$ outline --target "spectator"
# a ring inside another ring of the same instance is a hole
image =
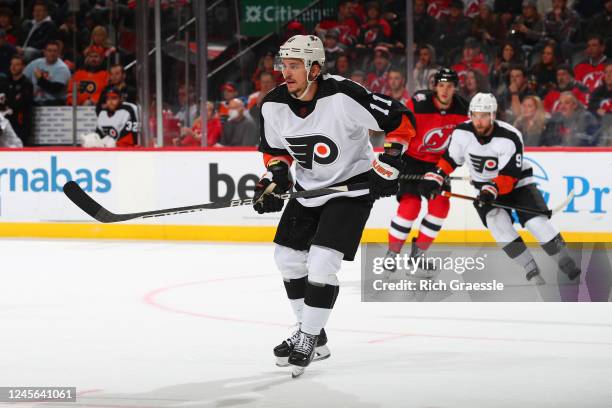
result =
[[[180,146],[201,146],[202,132],[202,121],[199,115],[195,120],[192,127],[183,127],[181,130],[181,138],[174,139],[174,144]],[[220,119],[216,116],[213,103],[209,101],[207,103],[207,142],[206,146],[213,146],[218,143],[222,133],[222,125]],[[262,75],[269,75],[269,73],[262,73]]]
[[[184,84],[179,87],[178,94],[178,110],[175,111],[174,116],[182,126],[188,126],[194,123],[195,120],[198,115],[198,107],[195,101],[195,90],[193,86],[189,86],[189,90]]]
[[[576,80],[586,86],[589,90],[590,93],[602,84],[605,66],[609,60],[605,54],[605,45],[601,36],[596,35],[592,35],[588,38],[585,53],[588,58],[577,64],[574,68],[574,75]]]
[[[354,70],[350,76],[350,80],[354,81],[362,86],[367,89],[368,88],[367,83],[367,76],[364,71],[358,70]]]
[[[103,56],[97,48],[93,47],[89,47],[86,51],[85,58],[85,63],[83,68],[77,70],[68,84],[67,101],[68,106],[73,104],[73,89],[76,85],[76,105],[96,106],[99,100],[102,91],[109,81],[109,72],[105,70],[102,64],[103,60]]]
[[[418,47],[418,58],[413,72],[413,76],[415,88],[415,92],[426,90],[430,89],[430,83],[433,76],[440,68],[440,66],[436,64],[436,56],[435,49],[430,44],[425,44]]]
[[[70,71],[65,63],[59,58],[60,52],[60,45],[58,41],[50,41],[46,46],[44,52],[44,57],[36,59],[28,64],[25,69],[24,74],[33,84],[34,94],[34,104],[41,106],[57,106],[66,104],[66,88],[71,76]]]
[[[387,76],[387,84],[385,92],[385,95],[390,96],[400,102],[405,106],[410,99],[410,95],[406,87],[406,78],[405,74],[403,70],[396,67],[393,67],[389,69]]]
[[[414,40],[415,44],[430,44],[436,28],[436,21],[427,11],[427,4],[426,0],[415,0],[414,4],[413,26],[414,28]]]
[[[3,116],[5,115],[0,114],[0,147],[19,148],[23,147],[22,141],[16,134],[12,127],[10,122]],[[5,94],[0,94],[1,95]]]
[[[497,43],[503,39],[504,31],[499,29],[502,27],[498,22],[497,15],[493,14],[491,4],[483,3],[479,5],[478,11],[479,9],[478,15],[474,18],[472,26],[471,35],[483,43],[491,46]]]
[[[535,47],[545,39],[545,29],[544,20],[537,10],[537,2],[534,0],[523,0],[522,5],[522,11],[521,15],[517,17],[512,26],[511,32],[513,35],[515,40],[520,43],[531,48]]]
[[[490,87],[487,78],[479,70],[473,69],[469,69],[465,76],[464,86],[461,87],[461,94],[468,102],[477,93],[481,92],[488,93],[490,92]]]
[[[587,105],[588,90],[585,86],[574,80],[572,76],[572,72],[570,67],[566,65],[560,65],[557,69],[557,75],[556,88],[550,90],[546,95],[544,99],[544,107],[547,112],[554,113],[559,110],[559,99],[562,92],[571,92],[583,106]]]
[[[23,30],[24,39],[21,43],[20,51],[23,51],[26,61],[31,61],[40,56],[43,49],[49,40],[56,40],[57,32],[57,27],[49,15],[47,5],[44,1],[38,0],[34,3],[32,10],[33,19],[25,22]]]
[[[32,131],[32,118],[33,88],[32,83],[24,76],[25,62],[22,56],[15,56],[11,59],[10,70],[10,74],[6,82],[6,87],[7,105],[10,111],[5,116],[11,123],[12,127],[25,146],[29,146],[33,145]]]
[[[383,93],[382,92],[386,86],[387,77],[387,73],[391,66],[390,59],[391,57],[388,48],[383,46],[377,46],[375,50],[373,62],[374,71],[370,72],[367,77],[368,88],[373,92]]]
[[[223,98],[219,105],[218,114],[221,120],[226,121],[229,113],[229,102],[237,97],[238,93],[236,85],[232,82],[228,81],[221,86],[221,90]]]
[[[331,71],[334,75],[338,75],[346,78],[349,77],[350,65],[348,55],[343,53],[337,56],[334,69]]]
[[[16,47],[9,43],[7,40],[6,32],[0,28],[0,77],[4,75],[8,72],[10,66],[10,62],[12,58],[17,52]]]
[[[13,16],[13,12],[8,8],[2,7],[4,8],[0,8],[0,29],[4,30],[6,37],[6,41],[10,44],[14,46],[18,45],[19,34],[17,30],[14,26]]]
[[[593,35],[599,35],[604,39],[607,51],[608,50],[612,49],[612,31],[610,28],[612,24],[612,0],[605,0],[604,9],[602,12],[595,15],[591,18],[587,25],[586,31],[588,36]]]
[[[87,54],[88,49],[96,48],[100,53],[101,51],[103,59],[109,58],[112,54],[116,52],[116,48],[113,46],[108,38],[108,33],[105,27],[101,26],[95,26],[91,33],[91,38],[89,46],[85,49],[84,54]]]
[[[261,85],[261,89],[250,95],[247,104],[247,108],[251,117],[254,121],[258,128],[260,124],[260,110],[263,99],[267,93],[276,87],[276,84],[273,77],[270,73],[266,72],[261,72],[259,80]]]
[[[556,85],[556,79],[557,59],[555,53],[555,47],[554,43],[550,43],[542,49],[539,61],[531,67],[530,71],[536,78],[539,88],[538,93],[545,96],[549,90],[553,89]]]
[[[108,146],[113,147],[135,147],[138,143],[138,128],[139,130],[138,116],[134,105],[127,103],[123,103],[121,91],[115,88],[111,88],[107,91],[106,98],[106,108],[99,113],[98,118],[96,132],[101,140]]]
[[[58,39],[62,41],[65,45],[65,55],[69,57],[72,61],[77,61],[77,57],[88,45],[88,40],[90,37],[90,32],[85,25],[79,27],[76,21],[76,16],[73,14],[69,14],[58,29]],[[73,36],[76,35],[76,51],[73,47]]]
[[[463,15],[463,2],[460,0],[451,0],[449,14],[442,17],[438,22],[435,37],[438,52],[440,50],[449,51],[461,47],[471,32],[471,24],[469,19]]]
[[[553,0],[553,7],[551,11],[546,14],[544,22],[546,34],[553,39],[560,45],[564,59],[569,59],[574,49],[572,43],[577,33],[580,23],[580,19],[577,13],[567,7],[567,0]]]
[[[524,146],[541,146],[541,138],[546,126],[546,113],[543,106],[542,100],[537,96],[533,95],[529,95],[524,98],[521,104],[521,110],[520,114],[514,123],[514,126],[522,133]]]
[[[520,64],[519,51],[513,42],[507,41],[502,45],[491,70],[490,79],[491,86],[494,94],[500,95],[507,89],[507,82],[509,82],[509,70],[512,66]]]
[[[468,38],[465,42],[462,55],[463,59],[458,63],[450,67],[459,75],[460,86],[463,86],[466,74],[469,69],[478,69],[483,75],[487,76],[489,72],[488,65],[485,63],[484,58],[477,43],[473,38]]]
[[[596,118],[588,111],[582,108],[575,96],[572,92],[563,92],[560,97],[560,105],[559,112],[555,113],[552,117],[546,128],[543,138],[543,145],[552,146],[593,146],[598,144],[600,126]]]
[[[348,47],[353,46],[356,42],[359,32],[359,25],[358,21],[355,17],[355,6],[353,1],[347,0],[340,0],[337,7],[338,11],[336,19],[324,19],[315,26],[315,33],[319,36],[323,38],[327,30],[336,28],[339,32],[339,42]]]
[[[123,66],[120,64],[111,65],[109,72],[109,80],[108,84],[102,91],[96,107],[98,114],[101,109],[105,108],[106,94],[111,87],[118,89],[121,93],[123,102],[137,103],[137,90],[132,86],[127,84],[126,79],[126,73]]]
[[[264,71],[272,74],[275,80],[277,85],[283,84],[284,80],[281,71],[276,71],[274,66],[275,56],[274,52],[268,50],[260,59],[258,66],[256,70],[251,79],[255,90],[260,90],[260,85],[258,81],[260,73]],[[237,94],[232,97],[225,100],[230,100],[234,98]],[[236,88],[235,84],[231,84]]]
[[[589,110],[601,120],[605,117],[610,117],[612,114],[612,63],[608,63],[605,68],[603,84],[593,92],[589,101]]]
[[[328,71],[332,71],[334,69],[336,60],[338,56],[344,54],[345,47],[338,44],[338,35],[339,33],[337,29],[331,29],[326,32],[324,41],[325,53],[326,58],[325,61],[325,66]]]
[[[381,45],[391,49],[390,39],[392,32],[390,25],[385,19],[381,18],[381,8],[379,3],[375,1],[366,2],[366,14],[367,18],[365,22],[361,27],[359,34],[358,43],[355,47],[362,48],[374,48]]]
[[[531,93],[529,89],[526,71],[524,67],[519,65],[511,67],[509,73],[510,79],[510,83],[507,90],[502,94],[500,102],[500,111],[505,118],[505,121],[512,123],[516,117],[520,114],[522,100]]]
[[[236,98],[230,101],[228,105],[228,121],[224,124],[222,134],[218,144],[224,146],[256,146],[259,142],[258,129],[253,120],[245,109],[244,103],[240,99]]]

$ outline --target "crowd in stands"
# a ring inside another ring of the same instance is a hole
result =
[[[413,94],[432,89],[433,75],[440,67],[451,67],[460,77],[459,93],[468,99],[478,92],[492,92],[499,100],[498,118],[513,124],[522,132],[528,146],[612,146],[612,66],[605,50],[612,50],[612,0],[414,0],[413,21],[406,21],[405,0],[338,0],[337,15],[321,20],[311,32],[322,39],[326,53],[326,72],[347,77],[374,92],[384,93],[406,104]],[[76,104],[95,106],[98,113],[106,109],[106,98],[109,90],[124,103],[136,103],[136,88],[127,79],[123,65],[127,51],[110,41],[107,27],[95,16],[104,1],[82,1],[80,17],[67,12],[66,1],[33,0],[22,23],[16,17],[15,2],[0,0],[0,111],[26,146],[32,144],[32,114],[34,106],[56,106]],[[251,75],[224,82],[219,90],[220,100],[208,104],[207,139],[204,144],[211,146],[257,146],[261,102],[268,91],[283,82],[282,74],[274,69],[275,48],[262,49]],[[198,146],[202,144],[202,125],[192,87],[178,89],[178,105],[171,114],[178,132],[168,142],[180,146]],[[280,42],[294,34],[308,34],[300,21],[290,21]],[[406,77],[406,48],[414,51],[414,69],[409,82]],[[414,43],[406,44],[406,24],[414,26]],[[134,0],[124,0],[118,2],[133,10]]]

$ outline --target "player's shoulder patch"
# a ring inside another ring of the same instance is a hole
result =
[[[438,112],[433,102],[433,92],[429,91],[421,91],[413,95],[413,101],[414,113],[423,113],[425,114]]]
[[[497,138],[507,139],[514,143],[515,147],[517,151],[522,150],[523,143],[522,139],[522,135],[520,131],[513,126],[505,122],[501,121],[496,121],[497,126],[492,137]]]
[[[262,106],[267,102],[285,103],[289,103],[291,96],[289,96],[287,89],[287,85],[284,83],[269,91],[264,97],[262,101]]]

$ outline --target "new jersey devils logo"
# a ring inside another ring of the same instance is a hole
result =
[[[469,154],[473,169],[477,172],[483,174],[484,170],[489,171],[494,171],[498,169],[498,162],[496,157],[480,156]]]
[[[422,145],[418,150],[428,152],[435,153],[440,153],[446,150],[450,140],[450,136],[456,125],[448,125],[446,126],[432,129],[424,135]]]
[[[612,110],[612,98],[608,98],[601,101],[600,106],[599,108],[604,110],[606,112],[611,112]]]
[[[590,91],[592,91],[601,85],[603,81],[604,73],[605,72],[597,71],[593,71],[584,76],[583,80],[582,81],[584,85],[588,87]]]
[[[322,135],[306,135],[308,136],[289,137],[285,137],[291,154],[298,163],[304,168],[310,170],[313,166],[313,162],[322,165],[328,165],[334,163],[338,157],[339,151],[338,146],[329,138]]]

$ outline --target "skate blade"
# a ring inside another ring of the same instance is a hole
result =
[[[275,363],[277,367],[287,367],[291,364],[288,363],[288,357],[276,357],[276,363]]]
[[[535,275],[537,276],[532,277],[530,281],[529,282],[534,285],[537,286],[545,285],[546,283],[544,279],[539,275]]]
[[[292,370],[292,378],[296,378],[302,375],[305,371],[305,367],[294,366]]]
[[[324,346],[316,347],[315,351],[315,355],[312,361],[319,361],[324,360],[330,357],[331,355],[329,348],[325,344]],[[275,363],[277,367],[287,367],[291,365],[288,362],[288,357],[276,357],[276,363]]]

